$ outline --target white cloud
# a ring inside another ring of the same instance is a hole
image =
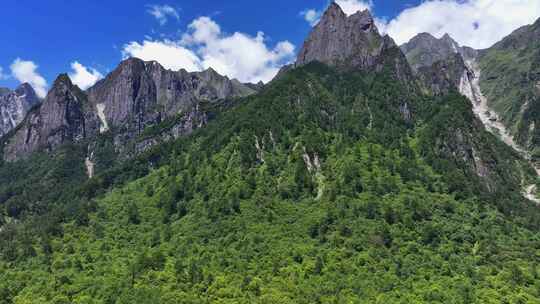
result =
[[[415,7],[408,8],[402,12],[394,19],[380,28],[394,38],[398,44],[405,43],[417,34],[423,32],[428,32],[438,37],[448,33],[461,44],[481,49],[489,47],[521,26],[533,23],[540,15],[540,1],[536,0],[432,0],[426,1]]]
[[[71,67],[73,70],[73,72],[69,74],[69,76],[73,83],[83,90],[85,90],[95,84],[99,80],[103,78],[103,76],[100,72],[95,69],[86,67],[81,64],[77,61],[71,63]]]
[[[342,8],[343,12],[349,16],[359,11],[363,11],[367,9],[370,10],[373,8],[373,4],[372,0],[367,1],[357,0],[336,0],[335,2]],[[323,10],[318,10],[311,8],[313,9],[307,9],[301,12],[300,14],[311,26],[315,26],[319,22],[321,15],[322,17]]]
[[[375,18],[376,25],[382,33],[389,34],[399,44],[403,44],[419,33],[428,32],[435,36],[440,37],[447,33],[462,45],[465,45],[480,49],[489,47],[521,26],[533,23],[540,15],[540,0],[427,0],[418,5],[410,7],[402,11],[397,17],[388,21],[383,18]],[[336,0],[346,14],[350,15],[359,10],[373,10],[373,1],[349,0]],[[301,12],[305,20],[313,26],[318,23],[323,10],[308,9]]]
[[[125,45],[122,52],[123,58],[136,57],[146,61],[156,60],[166,68],[174,70],[178,70],[183,68],[189,71],[198,71],[202,69],[202,65],[197,55],[192,51],[175,42],[169,40],[157,41],[146,40],[141,43],[137,42],[131,42]]]
[[[372,1],[348,0],[336,0],[336,2],[342,9],[347,15],[351,15],[359,11],[363,11],[367,9],[370,10],[372,9],[373,5]]]
[[[304,17],[304,18],[311,26],[315,26],[319,21],[321,15],[321,11],[318,11],[314,9],[308,9],[301,12],[300,15]]]
[[[278,71],[281,65],[292,58],[294,54],[294,47],[290,42],[286,41],[279,42],[274,49],[269,49],[265,43],[264,32],[258,32],[256,37],[252,37],[243,33],[236,32],[230,35],[223,34],[218,24],[208,17],[201,17],[192,22],[189,27],[190,32],[184,36],[183,43],[196,49],[197,54],[201,57],[202,64],[204,68],[212,67],[218,72],[240,80],[246,82],[269,81]]]
[[[282,65],[293,59],[295,47],[288,41],[280,42],[272,49],[267,46],[264,33],[260,32],[255,37],[242,33],[237,32],[230,34],[223,33],[220,26],[209,17],[200,17],[192,22],[189,26],[188,32],[183,37],[179,42],[169,40],[155,41],[145,40],[142,44],[138,42],[132,42],[124,46],[123,53],[124,58],[131,56],[140,58],[144,60],[155,60],[161,63],[164,67],[175,70],[183,68],[189,71],[198,71],[211,67],[219,73],[244,82],[256,82],[261,81],[266,82],[272,79]]]
[[[153,16],[161,25],[165,25],[170,17],[174,19],[179,20],[179,15],[176,9],[171,6],[167,5],[149,5],[148,8],[147,12]]]
[[[47,90],[47,82],[37,71],[38,66],[34,62],[21,60],[22,59],[18,58],[10,66],[12,74],[16,79],[22,83],[28,82],[35,90],[37,95],[42,98],[46,96]]]

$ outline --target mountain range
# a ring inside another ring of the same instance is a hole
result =
[[[536,195],[540,171],[539,105],[540,101],[540,22],[519,29],[489,49],[479,50],[460,45],[448,35],[438,38],[423,32],[399,47],[389,35],[381,34],[369,10],[348,16],[333,1],[306,39],[296,59],[267,84],[240,83],[210,69],[200,72],[170,71],[156,62],[130,58],[86,91],[74,85],[66,73],[58,76],[44,100],[39,100],[30,85],[24,84],[15,90],[0,89],[1,138],[0,187],[0,303],[380,303],[535,303],[540,301],[540,262],[537,252],[540,247],[540,200]]]

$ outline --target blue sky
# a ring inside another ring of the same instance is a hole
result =
[[[264,63],[261,69],[272,67],[271,71],[250,71],[244,76],[244,71],[229,71],[225,66],[223,72],[244,80],[251,80],[268,77],[266,73],[273,73],[275,66],[291,59],[291,54],[284,50],[278,50],[279,43],[287,41],[298,50],[311,27],[300,13],[310,9],[319,12],[328,4],[328,0],[293,0],[253,1],[243,0],[227,1],[175,0],[152,1],[142,0],[124,0],[106,1],[102,0],[82,1],[54,0],[3,0],[0,5],[2,16],[0,20],[2,43],[0,49],[0,65],[2,72],[0,86],[14,87],[20,82],[11,72],[10,67],[17,58],[32,62],[37,68],[26,67],[43,76],[49,86],[60,72],[73,72],[71,64],[78,61],[92,73],[94,68],[101,75],[107,75],[121,60],[127,44],[136,42],[142,47],[145,41],[161,42],[166,41],[178,48],[186,48],[198,56],[197,64],[206,68],[211,62],[220,66],[219,58],[203,61],[209,55],[203,52],[203,48],[215,45],[205,40],[186,45],[183,35],[187,33],[193,37],[200,28],[189,27],[194,21],[203,16],[209,17],[202,26],[218,26],[220,43],[237,32],[255,40],[259,32],[264,32],[263,44],[271,62]],[[396,22],[394,28],[403,28],[403,21],[398,22],[405,9],[412,10],[426,6],[422,0],[376,0],[362,2],[370,7],[378,19]],[[160,19],[150,13],[152,5],[173,8],[175,12]],[[535,4],[539,0],[519,0],[525,10],[533,10],[532,16],[540,16],[540,7]],[[396,36],[406,36],[424,29],[422,25],[408,31],[412,33],[395,32]],[[429,12],[443,10],[444,7],[433,6]],[[455,0],[459,11],[462,0]],[[415,12],[419,14],[426,14],[426,9]],[[440,26],[431,24],[432,28],[440,30]],[[359,3],[362,0],[341,0]],[[487,0],[468,0],[467,2],[478,2]],[[495,0],[503,2],[516,0]],[[427,25],[427,31],[434,31]],[[520,22],[530,22],[530,18]],[[226,45],[221,43],[225,50]]]

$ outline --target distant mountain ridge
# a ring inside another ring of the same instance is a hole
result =
[[[488,49],[476,50],[460,45],[447,34],[438,39],[427,33],[422,33],[414,37],[401,47],[415,73],[425,88],[437,94],[443,94],[453,88],[468,96],[476,106],[481,104],[487,109],[478,109],[478,113],[490,125],[495,126],[495,132],[504,133],[500,135],[520,150],[526,150],[536,162],[540,162],[540,114],[540,42],[540,18],[534,24],[521,27]]]
[[[85,92],[74,86],[68,76],[64,74],[59,76],[40,107],[28,116],[11,138],[6,139],[7,143],[4,149],[4,159],[11,161],[26,157],[33,152],[41,150],[52,151],[59,145],[68,142],[79,142],[93,138],[105,132],[112,132],[115,151],[121,154],[137,153],[147,148],[138,146],[137,151],[128,152],[128,144],[142,133],[148,127],[169,120],[179,119],[178,131],[174,132],[175,136],[187,133],[205,123],[206,118],[197,106],[202,102],[211,102],[250,95],[256,92],[257,85],[247,85],[220,75],[211,69],[202,72],[172,71],[165,69],[156,61],[146,62],[133,57],[122,62],[116,69]],[[177,116],[188,115],[182,119]]]
[[[421,68],[431,66],[438,61],[445,60],[451,57],[455,54],[461,55],[465,61],[473,59],[477,56],[478,51],[466,46],[461,46],[452,38],[447,34],[443,35],[439,40],[429,33],[420,33],[414,37],[408,42],[400,46],[413,70],[417,71]]]
[[[540,44],[540,18],[535,24],[521,28],[486,50],[476,50],[460,46],[448,34],[439,39],[425,33],[419,34],[401,47],[406,54],[410,64],[415,67],[415,72],[423,87],[437,95],[446,94],[453,90],[457,90],[471,101],[474,113],[488,130],[530,162],[540,176],[540,149],[536,137],[540,105]],[[540,202],[534,195],[537,185],[528,185],[524,186],[524,195],[536,202]]]
[[[30,108],[39,103],[39,99],[31,86],[27,83],[23,83],[18,88],[13,91],[6,88],[0,88],[0,137],[1,137],[8,133],[22,122],[27,113]]]

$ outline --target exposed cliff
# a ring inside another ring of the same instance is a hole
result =
[[[0,88],[0,137],[5,135],[20,123],[21,123],[29,109],[33,106],[39,103],[39,99],[32,87],[29,84],[25,83],[21,85],[14,91],[4,88]]]
[[[466,46],[461,46],[452,38],[447,33],[439,39],[428,33],[420,33],[414,37],[408,42],[404,44],[400,47],[414,71],[418,71],[423,67],[429,67],[438,62],[447,60],[449,58],[455,58],[454,54],[459,54],[465,62],[477,57],[478,51]]]
[[[74,85],[66,74],[62,74],[57,78],[42,104],[36,107],[29,113],[21,124],[16,129],[12,136],[6,140],[6,145],[4,149],[4,159],[10,161],[25,157],[31,153],[40,150],[53,150],[58,146],[66,142],[78,142],[83,140],[89,135],[93,134],[98,126],[95,122],[95,115],[91,112],[86,95],[84,92]]]
[[[380,35],[371,13],[367,10],[358,12],[350,16],[346,15],[337,3],[332,2],[306,40],[298,56],[296,63],[297,67],[316,61],[347,70],[375,70],[380,71],[387,66],[393,70],[393,74],[401,80],[407,81],[411,79],[411,73],[405,57],[399,50],[392,38]]]
[[[205,124],[206,120],[205,113],[199,111],[201,102],[212,102],[250,95],[256,92],[257,85],[249,86],[220,75],[211,69],[201,72],[173,71],[165,69],[158,62],[145,62],[133,57],[122,62],[112,73],[85,92],[73,85],[67,75],[62,75],[57,79],[42,105],[30,113],[14,134],[9,138],[4,149],[4,159],[10,161],[25,157],[38,150],[53,150],[59,145],[66,142],[77,143],[87,138],[92,139],[100,134],[110,132],[115,151],[122,157],[144,150],[159,139],[144,137],[144,147],[137,147],[147,128],[163,124],[173,124],[170,129],[177,130],[168,135],[162,135],[167,139],[189,133],[194,129]],[[95,145],[89,140],[89,155]],[[161,134],[153,134],[161,139]],[[197,123],[192,123],[196,117]]]
[[[419,67],[416,74],[422,85],[426,90],[427,93],[437,95],[441,95],[460,88],[465,77],[467,82],[471,80],[474,76],[472,71],[465,62],[461,54],[457,53],[451,54],[448,57],[435,62],[432,65]]]

